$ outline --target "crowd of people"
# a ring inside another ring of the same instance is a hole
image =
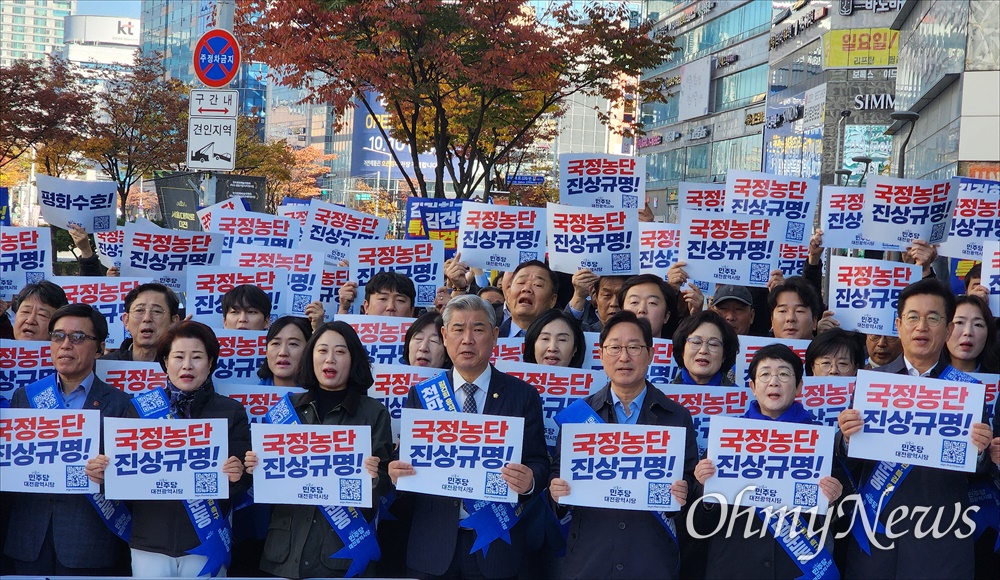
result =
[[[391,518],[376,522],[381,558],[362,572],[367,576],[430,578],[799,578],[803,570],[766,529],[752,535],[712,533],[722,520],[750,517],[734,510],[727,514],[697,500],[717,466],[699,453],[690,412],[648,381],[654,338],[672,339],[677,384],[730,386],[743,383],[733,372],[742,336],[772,337],[775,343],[758,350],[749,366],[750,403],[743,416],[768,421],[815,424],[816,420],[797,400],[805,376],[854,376],[860,369],[935,378],[950,368],[967,373],[1000,372],[997,326],[975,267],[965,279],[967,294],[957,297],[930,270],[934,247],[915,242],[908,257],[924,267],[925,277],[901,292],[897,307],[898,336],[865,335],[843,329],[822,303],[821,232],[810,243],[810,260],[801,276],[785,277],[775,270],[766,288],[720,285],[706,298],[677,262],[664,275],[598,276],[585,269],[570,276],[552,271],[544,261],[529,261],[489,279],[456,257],[445,265],[447,287],[438,292],[436,307],[419,313],[413,281],[397,273],[380,272],[364,285],[363,314],[415,318],[405,335],[404,363],[446,372],[461,412],[522,417],[525,424],[521,460],[505,465],[501,475],[525,509],[509,538],[474,552],[475,532],[464,524],[467,508],[456,498],[394,490],[397,483],[417,470],[399,457],[386,407],[367,394],[374,381],[367,351],[354,328],[342,321],[326,322],[322,304],[311,304],[304,317],[282,316],[272,321],[269,296],[255,286],[237,286],[222,298],[223,328],[266,331],[266,362],[259,370],[260,384],[305,389],[290,398],[300,424],[370,425],[372,454],[363,464],[373,479],[374,508],[361,510],[367,522],[375,520],[379,498],[392,494]],[[109,328],[104,315],[86,304],[69,304],[61,287],[43,280],[23,287],[0,322],[0,332],[15,340],[50,341],[57,386],[65,409],[99,409],[103,417],[139,417],[128,396],[94,376],[95,360],[156,361],[166,373],[170,412],[178,418],[224,418],[228,423],[229,456],[224,465],[231,500],[245,494],[258,464],[244,407],[216,391],[211,377],[220,356],[214,329],[184,314],[177,294],[159,283],[140,284],[126,296],[123,320],[131,338],[113,353],[104,351]],[[524,363],[581,368],[587,349],[583,332],[599,332],[600,358],[608,382],[585,402],[604,423],[676,426],[687,431],[682,475],[669,490],[683,509],[663,520],[651,512],[564,506],[571,484],[560,476],[559,446],[552,457],[545,445],[541,401],[536,387],[497,370],[490,362],[498,338],[523,338]],[[200,540],[180,500],[127,502],[133,525],[127,545],[107,528],[85,495],[6,494],[3,511],[5,571],[19,574],[160,577],[193,577],[202,573],[207,557],[193,553]],[[881,507],[868,554],[850,533],[830,535],[823,546],[846,578],[997,578],[996,530],[928,535],[916,518],[886,522],[897,506],[923,509],[950,522],[968,509],[970,482],[1000,487],[1000,421],[984,414],[967,436],[979,455],[976,475],[916,466]],[[229,576],[343,577],[352,562],[338,555],[345,544],[316,506],[256,504],[231,512],[233,538]],[[861,491],[878,462],[848,457],[851,438],[863,427],[860,412],[849,408],[839,415],[833,474],[819,482],[832,507]],[[96,454],[86,465],[87,477],[102,485],[109,458]],[[356,282],[339,289],[341,315],[359,298]],[[860,523],[830,507],[833,528],[843,532]],[[787,339],[810,340],[804,362],[785,343]],[[9,401],[12,407],[31,407],[23,387]],[[412,390],[405,406],[422,406]],[[220,508],[228,515],[235,502],[223,501]]]

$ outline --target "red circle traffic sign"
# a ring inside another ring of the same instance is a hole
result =
[[[199,40],[194,51],[193,59],[195,72],[200,81],[207,86],[213,88],[219,88],[228,85],[236,75],[239,69],[241,61],[241,52],[235,37],[228,31],[221,29],[214,29],[206,32]]]

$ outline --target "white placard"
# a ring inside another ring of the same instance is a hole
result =
[[[100,491],[99,485],[90,481],[84,470],[87,461],[100,453],[99,444],[101,417],[99,410],[37,409],[24,409],[2,408],[0,412],[0,469],[4,475],[0,479],[0,491],[7,492],[66,494],[96,493]]]

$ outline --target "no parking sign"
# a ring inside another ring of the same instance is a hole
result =
[[[221,29],[214,29],[206,32],[199,40],[194,51],[194,68],[197,76],[207,87],[218,88],[228,85],[237,74],[241,61],[241,51],[235,38],[229,31]]]

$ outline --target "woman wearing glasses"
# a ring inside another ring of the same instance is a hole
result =
[[[840,329],[831,329],[816,336],[810,343],[806,351],[805,361],[806,365],[806,375],[819,377],[832,376],[856,376],[858,370],[864,366],[865,356],[861,335]]]
[[[681,370],[672,382],[676,384],[699,385],[731,386],[735,384],[732,370],[739,351],[738,336],[730,325],[716,311],[706,310],[683,321],[673,336],[674,358]]]

